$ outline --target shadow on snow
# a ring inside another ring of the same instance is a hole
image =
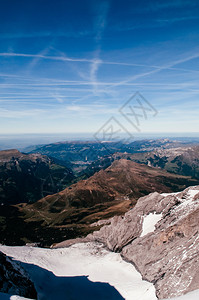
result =
[[[24,268],[27,272],[34,283],[38,296],[38,300],[94,300],[125,300],[120,294],[114,287],[107,283],[97,282],[93,282],[89,280],[87,276],[63,277],[54,275],[54,273],[38,266],[31,264],[21,263]]]

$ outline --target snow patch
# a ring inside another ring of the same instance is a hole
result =
[[[195,190],[191,189],[188,191],[188,196],[194,198],[196,194],[197,195],[199,192],[199,190],[197,190],[193,189]]]
[[[189,189],[184,196],[184,197],[181,198],[177,197],[177,198],[181,203],[175,210],[177,213],[182,215],[183,216],[187,215],[189,213],[197,208],[199,204],[199,198],[196,200],[194,200],[194,198],[198,193],[199,195],[199,190],[193,189]]]
[[[29,300],[30,300],[32,299],[21,297],[22,296],[12,295],[10,298],[10,300],[24,300],[22,299],[26,300],[24,299]]]
[[[166,197],[172,195],[176,195],[180,193],[181,192],[175,192],[171,193],[161,193],[162,196]]]
[[[180,220],[184,218],[193,211],[197,209],[199,207],[199,192],[198,186],[193,186],[191,187],[186,189],[182,192],[176,193],[168,193],[160,194],[166,197],[170,195],[172,195],[176,197],[176,200],[178,200],[178,205],[174,206],[171,210],[170,212],[170,216],[175,216],[174,221],[170,223],[170,226],[174,225],[176,223]],[[193,198],[197,195],[198,195],[195,199]]]
[[[30,300],[32,299],[22,297],[17,295],[10,295],[5,293],[1,293],[0,291],[0,299],[3,300]]]
[[[160,214],[151,213],[149,214],[145,216],[144,216],[142,228],[142,232],[140,236],[141,237],[142,237],[151,232],[154,232],[155,228],[155,226],[158,222],[159,221],[160,221],[162,217],[162,213]]]

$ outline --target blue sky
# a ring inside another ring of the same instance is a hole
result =
[[[199,124],[199,98],[199,0],[138,1],[116,0],[92,0],[88,1],[48,0],[36,0],[32,1],[22,0],[0,0],[0,133],[37,133],[96,132],[112,115],[130,132],[134,131],[130,123],[119,112],[120,107],[138,90],[153,106],[159,113],[155,116],[141,121],[140,128],[142,132],[198,132]]]

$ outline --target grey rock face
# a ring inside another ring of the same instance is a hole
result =
[[[90,238],[93,238],[98,241],[105,243],[108,248],[113,251],[119,252],[126,246],[141,235],[142,231],[143,216],[152,213],[156,212],[156,213],[160,214],[164,207],[168,204],[164,202],[165,197],[157,193],[153,193],[149,195],[141,198],[140,198],[134,208],[128,212],[123,216],[116,217],[112,218],[111,225],[102,227],[100,231],[94,233]]]
[[[14,261],[1,252],[0,253],[0,292],[15,295],[17,295],[33,299],[37,299],[37,294],[33,284],[29,278],[27,274],[20,264]]]
[[[145,280],[152,282],[156,288],[157,297],[160,299],[178,296],[199,288],[199,197],[199,187],[193,187],[187,189],[180,193],[167,195],[155,193],[145,197],[140,198],[135,208],[126,213],[123,217],[114,217],[111,221],[111,225],[104,226],[97,232],[87,237],[87,239],[103,242],[111,251],[119,251],[124,258],[135,265]],[[159,222],[155,225],[154,230],[146,230],[146,234],[143,234],[144,224],[147,216],[152,215],[153,212],[155,216],[161,213]]]

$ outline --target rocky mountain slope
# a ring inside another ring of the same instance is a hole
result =
[[[21,206],[24,211],[26,210],[30,218],[34,219],[34,212],[41,211],[42,215],[40,218],[44,223],[51,224],[66,224],[68,215],[69,213],[70,224],[73,218],[72,213],[74,210],[75,214],[74,221],[78,222],[81,219],[86,217],[86,211],[92,207],[100,205],[102,206],[106,203],[107,206],[112,206],[112,202],[118,201],[117,203],[130,201],[133,205],[139,197],[146,195],[153,191],[166,192],[178,191],[188,185],[196,183],[198,181],[188,177],[178,176],[153,168],[123,159],[113,162],[111,166],[94,174],[93,176],[86,180],[82,180],[60,192],[51,196],[50,195],[42,199],[31,205],[23,205]],[[82,215],[81,209],[84,209],[84,214]],[[59,216],[61,212],[63,216]]]
[[[0,292],[4,293],[17,295],[33,299],[37,299],[37,294],[34,285],[31,281],[27,273],[23,268],[20,263],[12,260],[12,259],[1,252],[0,253]],[[0,297],[1,299],[1,294]]]
[[[169,298],[181,295],[199,288],[199,234],[199,225],[198,221],[199,217],[199,186],[186,188],[183,192],[167,194],[160,194],[156,192],[139,199],[135,207],[123,216],[114,217],[111,221],[111,225],[106,225],[83,240],[78,240],[78,242],[82,241],[96,241],[101,242],[112,251],[120,252],[124,259],[134,264],[136,268],[142,275],[143,279],[147,280],[155,285],[156,290],[156,294],[159,299]],[[56,247],[71,245],[77,241],[67,241],[57,245]]]
[[[1,213],[3,217],[1,221],[0,234],[1,242],[10,245],[17,245],[29,242],[38,242],[48,246],[61,240],[84,236],[100,227],[102,225],[90,226],[92,223],[118,215],[124,214],[129,208],[134,206],[138,198],[154,191],[163,192],[173,192],[181,190],[190,185],[199,184],[197,180],[182,176],[168,173],[163,170],[157,169],[136,163],[132,161],[121,159],[113,162],[111,166],[104,170],[100,171],[88,179],[80,181],[77,183],[56,194],[47,196],[32,204],[21,204]]]
[[[71,170],[71,169],[59,164],[56,160],[40,154],[25,154],[14,149],[10,150],[0,151],[0,204],[15,204],[23,202],[30,203],[34,202],[49,194],[53,194],[65,188],[75,178]]]

